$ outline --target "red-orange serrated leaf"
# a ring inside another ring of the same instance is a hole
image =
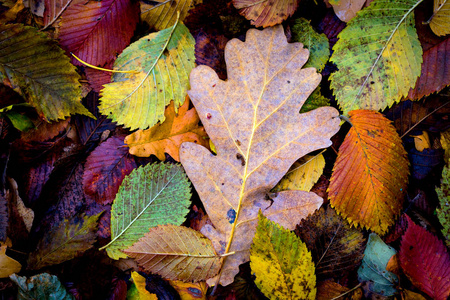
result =
[[[402,239],[399,254],[400,264],[404,272],[414,285],[434,299],[439,300],[446,300],[450,294],[450,257],[446,247],[438,238],[419,225],[416,225],[407,215],[408,227]]]
[[[409,174],[407,154],[403,148],[401,140],[391,122],[380,113],[370,110],[354,110],[349,113],[352,126],[339,150],[338,156],[334,166],[329,188],[329,197],[332,206],[353,225],[369,229],[379,234],[383,235],[394,222],[402,207],[403,197]]]
[[[424,52],[421,74],[416,83],[415,88],[409,91],[408,98],[414,100],[419,99],[432,93],[438,92],[450,84],[450,65],[448,62],[450,59],[450,38],[447,39]]]
[[[233,0],[233,4],[245,18],[251,21],[251,24],[257,27],[266,27],[273,26],[279,24],[293,14],[297,8],[299,0]]]
[[[139,5],[137,1],[125,0],[110,0],[96,1],[74,0],[62,15],[62,19],[59,37],[61,47],[69,52],[73,53],[81,59],[93,65],[102,65],[115,59],[129,43],[139,20]],[[72,59],[74,65],[82,65],[79,61]]]
[[[137,166],[132,158],[128,156],[128,149],[123,144],[123,139],[118,137],[112,137],[103,143],[94,150],[87,159],[85,166],[85,170],[83,178],[84,191],[95,198],[98,203],[103,204],[112,203],[115,197],[121,183],[126,175],[130,174],[133,169]]]

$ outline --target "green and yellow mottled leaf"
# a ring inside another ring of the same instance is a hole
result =
[[[434,0],[434,10],[432,18],[431,17],[430,27],[435,34],[439,36],[443,36],[450,33],[450,0]]]
[[[306,246],[293,232],[285,229],[278,224],[269,220],[265,217],[260,212],[258,216],[258,225],[250,252],[250,264],[252,271],[256,276],[255,282],[259,289],[270,299],[315,299],[316,293],[316,286],[315,267],[311,255]]]
[[[413,11],[422,0],[396,0],[392,1],[374,0],[369,7],[362,10],[349,22],[347,26],[339,35],[339,39],[333,48],[334,52],[330,60],[336,64],[339,70],[330,76],[331,85],[339,105],[346,116],[350,110],[363,109],[380,110],[390,106],[408,94],[410,88],[414,87],[416,81],[421,72],[422,56],[422,49],[414,25],[414,16]]]
[[[76,72],[75,67],[71,64],[69,59],[55,41],[51,40],[35,28],[16,24],[0,25],[0,82],[10,87],[23,96],[26,101],[35,107],[40,117],[48,122],[64,118],[75,113],[94,117],[81,103],[81,86],[79,82],[80,77]]]
[[[141,7],[141,19],[149,24],[150,28],[159,31],[167,28],[174,25],[177,20],[177,13],[181,14],[179,15],[179,21],[183,21],[187,15],[188,11],[192,8],[194,4],[194,0],[173,0],[169,1],[165,0],[160,0],[156,1],[151,1],[155,4],[148,4],[141,1],[140,3]]]
[[[310,191],[313,186],[317,181],[320,177],[323,172],[325,165],[325,161],[323,156],[321,153],[317,155],[306,155],[296,162],[281,180],[275,187],[273,191],[276,192],[284,190],[297,190]]]
[[[129,289],[127,293],[127,300],[158,300],[156,295],[155,294],[151,294],[146,288],[146,278],[138,273],[139,272],[132,271],[131,273],[132,285]]]
[[[197,231],[186,227],[167,224],[151,228],[148,233],[132,246],[124,251],[129,255],[136,260],[138,264],[148,271],[159,274],[163,277],[171,280],[176,279],[184,281],[191,281],[195,282],[202,281],[215,275],[219,272],[222,262],[222,258],[216,254],[210,240]]]
[[[436,191],[439,199],[440,207],[436,210],[438,218],[440,222],[443,227],[441,231],[445,239],[446,245],[450,248],[450,161],[444,168],[442,172],[442,176],[441,183],[440,187],[436,187]]]
[[[132,129],[145,129],[165,120],[164,113],[166,107],[173,99],[176,112],[184,102],[189,86],[189,74],[195,65],[194,47],[195,41],[185,25],[178,23],[174,26],[146,36],[126,48],[114,63],[114,68],[118,70],[134,70],[140,73],[114,73],[111,83],[105,85],[101,93],[101,103],[99,107],[101,113],[106,115],[114,121]]]
[[[185,221],[185,217],[189,210],[191,193],[190,188],[190,184],[184,171],[180,165],[165,163],[155,163],[146,165],[135,170],[123,180],[111,209],[111,242],[101,249],[105,248],[109,256],[114,259],[124,258],[128,257],[121,250],[128,248],[136,242],[148,232],[149,228],[162,224],[171,224],[180,225]]]
[[[310,67],[316,68],[318,72],[321,72],[325,66],[330,54],[330,48],[328,39],[326,35],[317,33],[311,25],[309,21],[303,18],[300,18],[295,20],[291,28],[292,36],[292,42],[299,42],[303,43],[305,47],[310,51],[310,55],[308,61],[305,66],[305,68]]]

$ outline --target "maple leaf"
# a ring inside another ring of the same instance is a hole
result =
[[[444,244],[435,236],[420,226],[415,224],[407,215],[408,227],[402,239],[399,254],[400,264],[404,272],[414,285],[434,299],[441,300],[449,299],[450,291],[450,256]]]
[[[405,0],[385,1],[375,0],[369,7],[364,9],[348,23],[347,27],[338,35],[339,39],[333,48],[333,54],[330,61],[335,63],[339,70],[330,76],[331,87],[339,105],[346,115],[350,110],[361,109],[379,110],[390,106],[408,94],[410,88],[414,86],[417,78],[420,74],[422,59],[422,49],[414,25],[414,18],[413,9],[423,0]]]
[[[298,191],[284,191],[272,196],[273,204],[266,200],[270,191],[298,158],[310,152],[331,145],[329,138],[339,130],[338,112],[332,107],[323,107],[304,114],[298,113],[309,94],[317,87],[321,76],[312,68],[302,69],[308,58],[308,51],[298,43],[288,44],[281,25],[260,31],[252,29],[247,32],[245,43],[235,39],[227,43],[225,52],[228,80],[223,82],[210,67],[198,66],[191,73],[191,88],[189,95],[199,114],[200,118],[217,150],[217,157],[203,147],[193,143],[183,143],[180,150],[181,161],[196,189],[215,228],[207,224],[200,231],[212,240],[216,251],[220,254],[236,251],[227,257],[223,266],[221,281],[224,286],[232,282],[240,264],[248,261],[250,244],[256,229],[258,209],[262,209],[264,215],[291,231],[298,222],[320,206],[323,200],[313,193]]]
[[[208,148],[209,142],[206,133],[203,127],[199,125],[199,118],[195,108],[188,110],[190,101],[186,100],[184,104],[179,109],[178,114],[176,114],[173,102],[167,107],[165,115],[166,119],[162,124],[158,124],[147,130],[139,130],[126,137],[124,141],[129,147],[129,153],[141,157],[148,157],[153,154],[161,161],[165,160],[165,153],[168,153],[174,160],[179,161],[179,148],[183,142],[195,142]]]
[[[0,82],[12,88],[23,96],[25,100],[35,107],[39,115],[47,122],[64,118],[72,114],[77,113],[93,117],[91,113],[80,103],[81,94],[79,81],[80,77],[76,72],[74,66],[70,64],[69,58],[64,55],[62,49],[57,46],[55,42],[50,39],[33,27],[25,26],[19,24],[1,25],[0,28],[0,78]]]
[[[250,264],[252,271],[256,276],[255,282],[262,292],[271,299],[315,299],[316,293],[316,279],[311,254],[304,243],[292,232],[283,228],[274,222],[269,220],[259,213],[258,218],[258,227],[251,247]]]
[[[259,27],[261,26],[266,27],[275,25],[279,24],[290,16],[292,16],[296,9],[299,3],[299,0],[277,0],[273,1],[265,0],[233,0],[233,4],[238,10],[239,8],[239,13],[249,20],[250,20],[252,25]]]
[[[408,180],[409,171],[406,151],[403,149],[402,142],[395,129],[383,115],[377,112],[368,110],[356,110],[349,113],[352,126],[339,150],[338,156],[335,163],[328,190],[331,205],[353,225],[359,225],[383,235],[390,226],[394,224],[395,217],[399,214],[402,208],[403,196]]]
[[[102,65],[115,59],[118,53],[121,53],[129,43],[139,20],[139,8],[138,3],[130,0],[105,0],[100,2],[79,0],[73,0],[70,5],[63,13],[58,36],[61,47],[69,52],[72,52],[82,60],[96,66]],[[72,62],[76,65],[83,65],[73,57]]]

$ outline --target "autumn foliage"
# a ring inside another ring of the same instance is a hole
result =
[[[447,299],[450,295],[450,126],[449,117],[450,54],[450,2],[442,0],[160,0],[154,1],[110,0],[96,1],[64,0],[27,1],[0,0],[0,211],[0,294],[3,299]]]

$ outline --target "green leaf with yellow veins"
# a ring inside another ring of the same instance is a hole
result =
[[[269,220],[259,212],[257,229],[250,252],[250,264],[252,271],[256,276],[255,282],[259,289],[270,299],[315,299],[316,293],[316,279],[314,271],[315,267],[311,255],[306,246],[294,233]]]
[[[325,161],[321,152],[317,155],[307,155],[303,157],[296,162],[294,164],[273,190],[275,192],[286,190],[301,190],[309,192],[314,185],[320,177],[323,172],[325,165]]]
[[[330,60],[336,64],[339,70],[330,76],[331,86],[338,103],[346,116],[350,110],[360,109],[381,110],[392,105],[408,94],[410,88],[414,87],[415,83],[421,72],[422,56],[422,49],[414,25],[414,16],[413,11],[422,0],[398,0],[392,1],[374,0],[369,7],[362,10],[348,23],[346,28],[338,35],[339,39],[333,48],[333,54]]]
[[[325,34],[321,34],[317,33],[311,25],[309,21],[303,18],[295,19],[291,29],[292,35],[292,42],[301,42],[310,52],[310,56],[308,61],[305,66],[305,68],[312,67],[316,68],[318,72],[321,72],[325,66],[330,54],[329,41]]]
[[[99,107],[101,113],[106,115],[114,121],[132,129],[145,129],[165,120],[164,114],[166,106],[173,100],[176,112],[184,102],[189,86],[189,74],[195,65],[194,45],[195,41],[186,26],[177,22],[174,26],[146,36],[126,48],[114,63],[114,69],[124,71],[137,71],[137,73],[114,73],[111,83],[105,85],[101,93],[101,103]]]
[[[442,175],[441,183],[440,187],[436,187],[436,190],[440,204],[440,208],[437,209],[437,215],[440,222],[443,227],[441,231],[445,239],[446,245],[450,248],[450,162],[443,168]]]

